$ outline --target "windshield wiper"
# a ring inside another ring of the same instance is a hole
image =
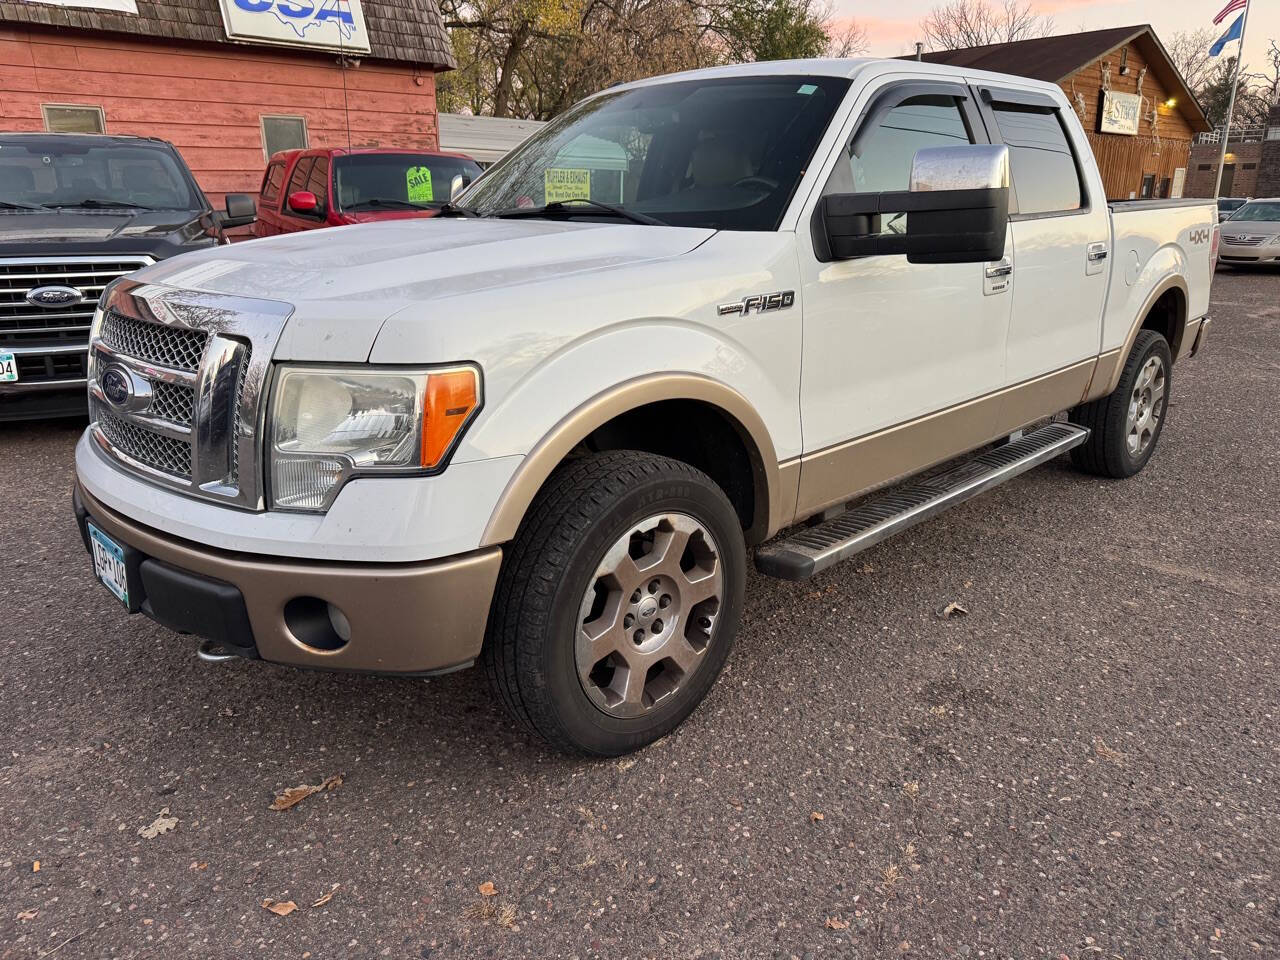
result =
[[[32,204],[0,199],[0,208],[9,209],[35,210],[48,209],[46,206],[39,204]]]
[[[145,205],[134,203],[129,201],[99,198],[86,198],[76,201],[51,202],[45,205],[50,208],[86,208],[90,209],[101,208],[115,208],[154,209]]]
[[[582,204],[634,223],[645,225],[668,225],[659,219],[621,207],[586,198],[574,198],[569,200],[551,202],[540,207],[521,207],[495,212],[492,216],[502,218],[540,217],[549,214],[563,214],[576,212],[571,205]]]
[[[484,215],[470,208],[456,204],[451,201],[447,201],[439,208],[438,215],[445,217],[477,218]]]
[[[430,209],[428,206],[405,200],[390,198],[370,198],[346,205],[345,210],[354,210],[366,206],[383,206],[388,207],[421,210]]]

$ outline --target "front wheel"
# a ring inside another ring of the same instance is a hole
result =
[[[1070,421],[1092,430],[1089,439],[1071,452],[1076,467],[1091,473],[1116,478],[1126,478],[1139,472],[1152,456],[1164,425],[1171,380],[1172,359],[1168,342],[1158,332],[1143,329],[1139,331],[1116,388],[1111,394],[1080,406],[1070,412]]]
[[[728,655],[738,625],[746,575],[745,546],[736,512],[720,488],[700,471],[682,462],[641,452],[615,451],[572,460],[560,468],[537,496],[506,554],[482,656],[488,677],[502,702],[518,720],[562,751],[611,756],[632,751],[670,732],[696,708],[716,679]]]

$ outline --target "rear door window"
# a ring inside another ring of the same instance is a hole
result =
[[[279,200],[283,184],[284,166],[283,162],[272,162],[268,167],[264,175],[261,191],[261,201],[263,205],[276,206]]]
[[[1078,164],[1058,110],[1053,108],[998,102],[991,106],[1000,137],[1009,149],[1011,173],[1017,200],[1017,214],[1036,215],[1071,212],[1081,209],[1084,200]]]

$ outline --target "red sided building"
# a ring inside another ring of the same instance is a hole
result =
[[[455,66],[447,35],[435,0],[58,0],[54,2],[0,0],[0,131],[67,131],[154,136],[176,144],[216,209],[227,192],[256,193],[267,157],[277,150],[305,146],[377,146],[434,149],[439,145],[434,73]]]

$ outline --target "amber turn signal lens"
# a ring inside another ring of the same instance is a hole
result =
[[[477,374],[471,368],[429,374],[424,399],[421,456],[421,465],[425,468],[432,468],[439,465],[478,404]]]

